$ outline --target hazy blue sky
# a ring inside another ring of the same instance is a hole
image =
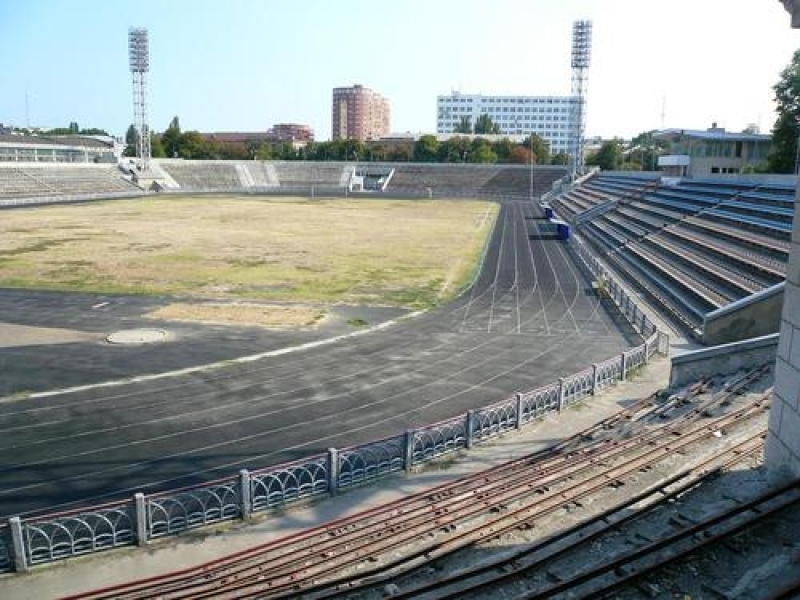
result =
[[[130,75],[127,64],[127,27],[146,26],[151,36],[150,127],[161,132],[177,114],[184,128],[206,131],[263,130],[279,121],[311,124],[320,140],[330,137],[331,88],[359,82],[380,92],[392,102],[392,131],[435,131],[435,97],[459,88],[463,93],[559,95],[570,92],[570,28],[574,19],[591,18],[594,24],[594,46],[589,78],[588,135],[627,136],[662,126],[662,98],[665,102],[665,127],[705,128],[715,121],[733,131],[755,122],[768,132],[774,121],[772,86],[800,43],[800,32],[789,29],[789,17],[778,0],[489,0],[476,1],[404,0],[184,1],[0,0],[0,122],[26,125],[25,94],[30,125],[65,126],[72,120],[122,135],[132,119]]]

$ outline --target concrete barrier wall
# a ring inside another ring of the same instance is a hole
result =
[[[670,385],[683,385],[707,376],[732,373],[741,369],[750,368],[775,361],[778,346],[779,334],[775,333],[742,341],[726,344],[673,356],[671,362]]]
[[[771,334],[779,331],[780,327],[785,284],[779,283],[762,291],[707,314],[704,319],[703,334],[702,340],[704,344],[711,346],[719,345]]]

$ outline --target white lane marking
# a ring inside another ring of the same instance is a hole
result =
[[[32,393],[25,396],[27,398],[40,398],[63,394],[86,391],[94,389],[119,386],[174,377],[226,367],[235,364],[247,363],[318,347],[325,346],[385,329],[399,322],[420,316],[425,311],[416,311],[402,317],[381,323],[370,328],[311,342],[247,356],[161,373],[144,375],[97,383]]]
[[[109,301],[105,301],[91,306],[92,309],[97,309],[102,308],[110,304],[110,302]]]

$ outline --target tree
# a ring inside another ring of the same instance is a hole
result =
[[[566,152],[560,152],[553,155],[550,160],[550,164],[555,165],[568,165],[570,157]]]
[[[344,160],[349,160],[358,161],[360,157],[363,159],[367,153],[363,142],[357,139],[350,138],[345,140],[343,146],[344,156]]]
[[[532,134],[523,140],[523,146],[532,152],[534,156],[534,160],[536,164],[548,164],[550,161],[550,152],[548,142],[536,134]]]
[[[189,131],[179,135],[179,139],[177,147],[177,152],[180,157],[188,159],[198,159],[211,158],[202,135],[196,131]],[[164,136],[168,135],[165,132]],[[167,149],[165,143],[165,150]]]
[[[445,163],[455,163],[466,162],[471,149],[471,143],[468,137],[455,136],[446,141],[439,144],[438,161]]]
[[[72,134],[78,134],[80,130],[79,126],[77,122],[70,122],[69,127],[69,133]]]
[[[293,145],[290,141],[284,141],[275,147],[274,151],[278,160],[294,160],[298,157],[295,149]]]
[[[162,136],[162,142],[166,156],[170,158],[178,157],[181,143],[181,131],[178,117],[176,115],[171,121],[169,126]]]
[[[657,167],[658,156],[667,152],[669,147],[669,142],[664,139],[658,139],[654,137],[655,130],[640,133],[631,140],[630,151],[622,167],[625,170],[650,170],[655,171]]]
[[[500,128],[487,113],[482,113],[476,121],[474,128],[474,134],[500,134]]]
[[[497,155],[492,149],[491,144],[485,139],[481,138],[477,138],[472,141],[469,156],[470,162],[479,163],[493,163],[497,161]]]
[[[126,147],[122,155],[131,157],[136,156],[137,151],[138,133],[134,125],[131,124],[128,129],[125,137]]]
[[[508,162],[512,151],[515,146],[508,138],[504,138],[492,144],[492,150],[497,156],[497,160],[501,162]]]
[[[597,166],[604,170],[615,170],[620,168],[622,161],[622,152],[621,141],[616,138],[612,140],[604,142],[599,150],[587,159],[586,164],[590,166]]]
[[[772,151],[768,157],[767,164],[769,172],[780,173],[794,173],[800,115],[800,50],[796,50],[791,62],[781,73],[779,81],[773,88],[775,95],[777,118],[772,130]]]
[[[515,146],[511,151],[511,152],[507,160],[511,163],[518,164],[531,164],[531,159],[534,155],[529,149],[523,146]],[[535,159],[533,162],[535,163]]]
[[[439,143],[434,135],[423,135],[414,143],[414,160],[418,162],[437,162],[439,149]]]
[[[151,156],[154,158],[162,158],[166,156],[164,148],[162,144],[161,137],[157,134],[155,132],[151,132]]]
[[[471,120],[471,117],[467,115],[461,115],[459,122],[454,128],[453,133],[468,134],[472,133],[473,131]]]

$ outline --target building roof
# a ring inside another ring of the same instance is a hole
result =
[[[667,129],[655,132],[652,137],[661,138],[670,138],[682,136],[688,138],[693,138],[708,141],[738,141],[771,142],[771,136],[767,134],[744,133],[728,132],[720,128],[713,128],[709,130],[677,129]]]
[[[110,148],[114,144],[91,137],[77,136],[51,136],[4,134],[0,134],[0,144],[7,145],[40,145],[91,148]]]

